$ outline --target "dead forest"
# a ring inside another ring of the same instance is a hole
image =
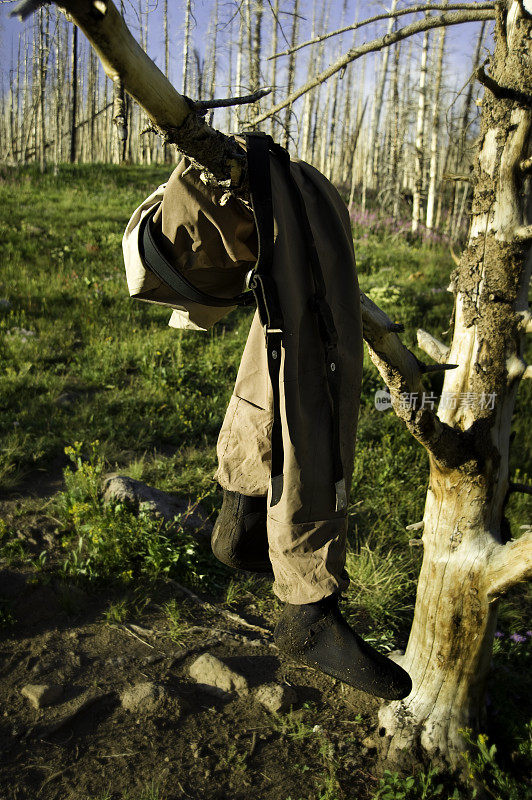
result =
[[[430,29],[374,53],[368,52],[276,114],[267,117],[260,126],[299,157],[313,164],[338,186],[363,214],[372,205],[428,239],[437,232],[453,240],[464,236],[471,191],[469,179],[478,128],[480,86],[474,79],[491,38],[492,22],[488,19],[467,26],[468,51],[460,54],[449,27]],[[330,0],[305,6],[298,0],[285,4],[251,0],[227,5],[215,0],[196,8],[192,0],[187,0],[179,10],[166,0],[158,5],[145,0],[119,4],[121,13],[141,45],[181,93],[195,101],[205,101],[207,120],[222,132],[237,132],[272,108],[309,77],[322,71],[348,48],[394,32],[398,26],[423,21],[429,13],[426,5],[402,8],[393,0],[389,11]],[[0,116],[0,152],[2,162],[9,165],[36,162],[42,171],[64,162],[150,164],[177,161],[176,149],[163,145],[142,109],[126,96],[121,85],[106,78],[94,50],[55,6],[44,6],[11,40],[9,54],[5,47]],[[209,107],[213,99],[248,95],[268,89],[262,100],[240,105]],[[435,5],[431,14],[459,6]]]

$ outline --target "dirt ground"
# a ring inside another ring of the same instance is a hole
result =
[[[270,634],[274,619],[253,611],[253,606],[233,606],[232,611],[258,630],[228,618],[221,606],[202,607],[170,584],[159,589],[132,620],[110,621],[104,616],[111,598],[105,591],[84,589],[38,570],[0,564],[1,597],[8,603],[13,622],[0,628],[0,799],[6,800],[116,800],[172,800],[176,798],[260,798],[266,800],[370,798],[378,784],[373,763],[375,753],[361,742],[373,731],[379,700],[293,662],[280,662]],[[247,678],[249,692],[222,694],[197,683],[189,674],[190,663],[207,651]],[[279,714],[266,710],[254,697],[258,686],[271,683],[293,686],[298,697],[292,708]],[[38,557],[41,550],[55,546],[49,518],[35,512],[19,534]],[[146,682],[158,687],[162,700],[130,710],[121,703],[125,691]],[[21,690],[28,685],[58,685],[62,694],[52,705],[35,708]],[[176,639],[161,606],[175,597],[190,622]],[[9,499],[0,505],[0,514],[10,516],[17,504]]]

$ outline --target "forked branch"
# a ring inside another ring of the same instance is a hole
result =
[[[403,330],[403,326],[393,322],[367,295],[361,293],[363,332],[371,359],[379,371],[390,392],[392,406],[396,414],[406,425],[411,433],[432,455],[440,464],[449,468],[456,468],[471,458],[472,454],[471,443],[466,433],[451,427],[439,419],[428,397],[426,406],[423,401],[430,392],[426,392],[421,382],[421,377],[425,372],[455,368],[453,364],[424,365],[400,340],[396,333]],[[411,398],[417,402],[410,402]]]
[[[293,47],[272,55],[267,60],[272,60],[296,52],[305,47],[321,42],[330,38],[347,32],[356,30],[367,25],[384,20],[417,13],[440,11],[463,10],[495,10],[495,4],[490,2],[484,3],[476,3],[469,3],[420,4],[382,13],[336,30],[312,38]]]
[[[257,116],[246,125],[253,126],[274,115],[287,106],[291,104],[304,94],[325,81],[337,72],[343,69],[350,63],[367,53],[381,50],[418,33],[438,27],[455,25],[473,21],[480,21],[494,19],[496,11],[489,9],[482,10],[475,8],[471,10],[444,13],[438,16],[430,16],[412,23],[398,30],[387,34],[362,45],[354,47],[323,71],[309,80],[302,86],[266,112]]]

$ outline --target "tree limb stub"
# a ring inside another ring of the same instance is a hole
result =
[[[466,182],[471,183],[473,179],[471,175],[459,174],[442,174],[442,180],[445,181]]]
[[[423,329],[417,329],[417,339],[418,345],[425,353],[438,362],[446,362],[449,356],[450,348],[442,342]]]
[[[366,340],[370,357],[377,368],[389,390],[393,408],[396,414],[406,425],[412,434],[432,455],[443,466],[449,468],[457,468],[471,459],[473,451],[468,435],[463,431],[451,427],[440,420],[431,405],[425,405],[423,401],[430,392],[425,392],[421,379],[422,374],[430,368],[420,362],[414,354],[401,342],[393,328],[394,324],[385,313],[365,294],[361,292],[361,302],[364,340]],[[405,395],[415,395],[422,405],[404,402]],[[451,368],[456,365],[433,365],[436,369]]]
[[[424,528],[424,520],[418,521],[420,522],[410,524],[406,526],[406,530],[411,530],[409,531],[416,530],[420,530]]]
[[[521,332],[527,334],[532,333],[532,313],[527,309],[522,311],[518,312],[518,314],[521,319],[519,323],[519,327]]]
[[[503,595],[516,584],[532,578],[532,529],[522,534],[517,540],[512,540],[504,545],[497,545],[491,558],[486,578],[488,582],[488,597],[492,601]]]
[[[108,77],[114,81],[121,80],[125,89],[142,107],[157,129],[165,138],[166,142],[175,144],[177,148],[199,166],[210,173],[218,183],[229,188],[241,197],[247,197],[246,161],[244,153],[232,137],[225,135],[206,124],[196,112],[194,102],[178,93],[133,37],[120,14],[111,0],[61,0],[60,8],[84,33],[96,52]],[[14,9],[19,16],[28,16],[38,3],[33,2],[31,8],[26,0]]]
[[[245,126],[253,126],[274,115],[306,93],[326,80],[352,62],[369,52],[374,52],[390,46],[415,34],[438,27],[447,26],[468,22],[495,19],[495,11],[490,9],[482,10],[476,8],[472,10],[449,12],[437,16],[424,18],[369,42],[351,49],[325,70],[312,78],[282,101],[267,111],[248,122]]]
[[[503,86],[497,83],[492,77],[487,74],[482,66],[476,70],[476,77],[485,87],[491,91],[493,95],[499,99],[508,99],[528,108],[532,107],[532,96],[524,92],[508,87]]]
[[[230,107],[233,106],[254,103],[272,92],[272,87],[265,87],[249,95],[233,97],[234,98],[215,99],[200,101],[194,101],[195,108],[199,111],[208,110],[214,108]]]
[[[532,225],[525,226],[521,226],[515,230],[515,237],[517,241],[525,243],[532,240]]]

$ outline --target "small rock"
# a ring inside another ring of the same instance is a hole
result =
[[[162,654],[155,654],[147,656],[143,661],[147,664],[152,664],[160,662],[165,656]]]
[[[376,744],[374,740],[371,736],[369,736],[362,740],[362,745],[368,749],[368,750],[375,749],[376,749]]]
[[[55,704],[61,697],[63,693],[63,687],[55,684],[29,684],[22,687],[21,694],[28,699],[36,709]]]
[[[193,758],[197,760],[200,756],[200,752],[201,754],[200,748],[197,743],[193,742],[190,745],[191,750]]]
[[[219,659],[209,654],[203,654],[196,659],[191,665],[189,669],[190,676],[199,683],[226,692],[231,692],[235,691],[239,694],[244,694],[248,692],[248,684],[245,677],[232,669]]]
[[[177,498],[171,494],[150,486],[128,476],[111,473],[103,478],[104,503],[118,502],[122,503],[136,511],[143,511],[171,522],[178,516],[182,525],[195,531],[203,529],[210,529],[207,516],[199,504],[193,504],[182,498]]]
[[[125,658],[121,656],[107,658],[104,665],[116,668],[124,666],[126,662]]]
[[[131,712],[137,712],[152,713],[168,699],[168,694],[164,688],[150,682],[146,682],[137,684],[131,688],[126,690],[122,693],[120,698],[123,708]]]
[[[70,651],[68,654],[69,661],[71,666],[77,668],[75,667],[80,668],[82,664],[82,661],[81,656],[73,651]]]
[[[268,710],[272,712],[282,713],[288,710],[293,704],[297,702],[297,694],[294,689],[290,686],[272,683],[261,686],[255,693],[255,699]]]

